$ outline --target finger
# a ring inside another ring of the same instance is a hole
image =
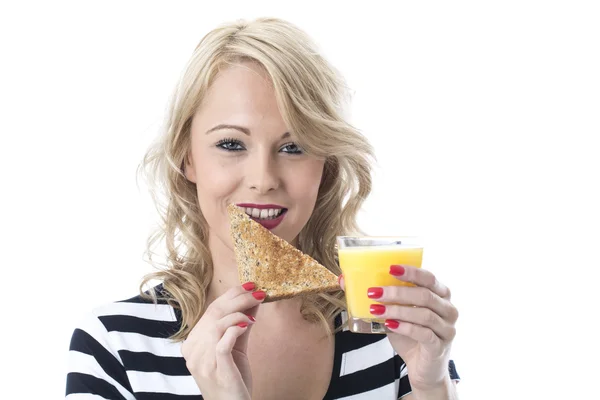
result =
[[[438,281],[434,274],[427,270],[410,266],[392,265],[390,268],[390,274],[399,280],[412,283],[418,286],[425,287],[436,293],[439,297],[449,299],[452,297],[449,288]]]
[[[371,313],[379,318],[398,320],[405,322],[409,322],[418,325],[431,329],[438,337],[444,341],[451,341],[454,337],[456,333],[454,326],[441,318],[441,317],[429,309],[420,307],[415,307],[395,305],[387,305],[373,304],[371,307]]]
[[[220,339],[215,348],[215,358],[219,375],[225,378],[235,378],[239,371],[235,364],[232,355],[232,351],[238,338],[246,332],[249,325],[244,325],[243,323],[240,325],[234,325],[229,327],[225,332],[222,338]]]
[[[404,293],[406,297],[404,301],[398,300],[396,294],[383,290],[387,287],[380,287],[370,288],[368,291],[368,296],[381,302],[386,303],[401,303],[412,304],[419,303],[426,306],[429,303],[436,313],[445,318],[452,324],[456,322],[458,318],[458,310],[448,301],[444,301],[438,296],[434,296],[430,299],[428,299],[429,294],[422,291],[419,295],[422,300],[421,302],[415,302],[414,297],[411,292],[415,292],[415,290],[408,287],[405,289],[397,289],[398,287],[394,286],[391,292],[398,291],[408,290],[408,293]],[[345,291],[345,280],[342,274],[337,278],[341,288]]]
[[[405,321],[399,321],[392,319],[385,320],[385,325],[391,332],[408,337],[429,347],[440,349],[442,346],[442,341],[431,329]]]
[[[235,286],[229,289],[222,295],[209,304],[201,319],[192,329],[186,340],[193,342],[198,338],[202,337],[207,325],[213,324],[218,320],[229,314],[240,311],[253,316],[256,314],[256,307],[265,299],[265,293],[261,291],[254,292],[255,284],[251,282]]]
[[[229,314],[237,312],[243,312],[252,308],[263,302],[266,296],[265,291],[256,291],[252,292],[248,291],[244,291],[235,297],[231,298],[226,298],[222,296],[213,301],[208,307],[206,313],[216,319],[220,319]]]
[[[230,288],[218,298],[225,300],[230,300],[240,295],[245,293],[254,291],[256,288],[256,284],[253,282],[246,282],[240,285],[236,285]]]
[[[370,298],[386,304],[411,305],[427,308],[431,310],[450,323],[454,323],[458,318],[458,311],[449,301],[440,297],[429,289],[424,287],[396,286],[386,286],[382,287],[373,287],[368,289],[367,296]]]
[[[227,329],[232,326],[245,323],[249,325],[254,324],[256,320],[254,316],[250,315],[241,312],[238,312],[227,315],[216,322],[215,326],[217,333],[217,337],[222,337]]]
[[[243,311],[244,314],[250,317],[256,317],[260,303],[259,304],[253,307]]]

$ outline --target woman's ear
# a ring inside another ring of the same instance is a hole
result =
[[[187,180],[193,183],[196,183],[196,172],[194,168],[192,156],[191,158],[191,152],[187,154],[182,163],[182,171],[184,174]]]

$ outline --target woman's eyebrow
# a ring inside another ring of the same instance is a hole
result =
[[[250,130],[247,128],[240,126],[236,125],[224,124],[219,124],[210,129],[205,133],[208,134],[214,131],[224,129],[231,129],[238,130],[242,132],[247,135],[250,135]]]
[[[232,129],[240,131],[246,135],[250,135],[251,133],[249,129],[248,128],[237,125],[225,124],[219,124],[210,129],[206,132],[206,134],[210,134],[212,132],[223,129]],[[287,138],[291,136],[290,132],[285,132],[282,136],[281,138]]]

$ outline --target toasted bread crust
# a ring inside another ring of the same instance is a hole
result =
[[[231,236],[233,241],[240,282],[254,282],[258,289],[266,292],[265,302],[280,300],[313,293],[326,292],[331,292],[340,290],[336,275],[310,257],[275,235],[261,225],[252,220],[243,210],[234,205],[228,205],[231,227]]]

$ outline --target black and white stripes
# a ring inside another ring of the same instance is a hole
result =
[[[97,309],[87,317],[73,333],[69,353],[69,368],[66,387],[66,398],[70,400],[87,399],[138,399],[147,400],[162,399],[169,400],[202,399],[201,393],[187,368],[181,353],[181,343],[175,343],[168,339],[179,327],[181,322],[177,310],[165,303],[154,304],[137,296],[131,299],[106,305]],[[396,355],[385,335],[365,335],[343,331],[336,334],[334,366],[329,389],[324,399],[366,400],[377,399],[397,399],[411,391],[406,369],[400,357]],[[452,379],[459,379],[451,362],[450,372]],[[160,286],[154,290],[161,290]]]

